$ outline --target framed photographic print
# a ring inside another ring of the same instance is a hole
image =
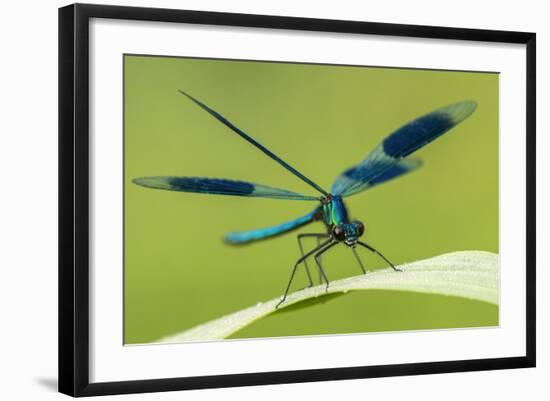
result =
[[[76,4],[59,9],[59,184],[59,389],[74,396],[160,391],[526,367],[535,366],[535,33],[527,33],[193,11]]]

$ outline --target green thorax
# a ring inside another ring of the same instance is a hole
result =
[[[331,226],[349,223],[349,219],[346,207],[341,197],[339,196],[335,196],[325,199],[323,202],[322,208],[323,212],[323,219],[325,223],[329,226]]]

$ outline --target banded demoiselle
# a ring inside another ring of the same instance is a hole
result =
[[[364,232],[364,224],[358,220],[351,220],[343,199],[418,169],[421,165],[421,160],[407,157],[442,135],[471,115],[477,107],[476,101],[463,101],[443,107],[417,118],[394,131],[369,153],[365,159],[341,173],[334,181],[330,193],[254,139],[212,108],[180,89],[181,93],[212,116],[318,192],[321,195],[305,195],[284,189],[248,182],[217,178],[160,176],[135,178],[133,182],[144,187],[184,192],[293,200],[315,201],[319,203],[312,212],[290,221],[269,227],[246,231],[228,233],[225,237],[226,242],[232,244],[245,244],[274,237],[297,229],[313,222],[320,221],[325,225],[325,231],[320,233],[306,233],[297,235],[301,256],[294,265],[284,293],[277,307],[286,300],[297,268],[304,264],[310,286],[314,286],[307,263],[308,258],[313,257],[316,263],[320,277],[328,290],[329,280],[322,264],[321,255],[338,244],[344,244],[351,249],[362,272],[367,272],[356,250],[357,246],[367,249],[380,257],[396,271],[400,271],[392,262],[376,249],[360,239]],[[305,253],[302,242],[305,237],[313,237],[317,239],[317,246]]]

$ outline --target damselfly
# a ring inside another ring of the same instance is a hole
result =
[[[328,289],[329,281],[321,261],[321,255],[341,242],[351,249],[362,272],[367,272],[356,250],[357,246],[365,248],[382,258],[393,270],[400,271],[383,254],[370,245],[358,239],[364,234],[364,224],[357,220],[351,220],[343,199],[415,170],[421,166],[420,160],[406,157],[437,138],[464,120],[473,113],[477,106],[475,101],[464,101],[443,107],[422,116],[404,125],[389,135],[358,164],[346,170],[336,178],[329,192],[314,182],[207,105],[181,90],[180,92],[220,122],[320,193],[318,196],[305,195],[287,190],[249,182],[215,178],[160,176],[135,178],[133,182],[144,187],[185,192],[294,200],[315,201],[319,203],[312,212],[291,221],[274,226],[247,231],[228,233],[225,237],[226,242],[233,244],[244,244],[273,237],[296,229],[316,221],[322,221],[325,226],[325,232],[317,233],[297,234],[301,256],[294,265],[283,296],[277,306],[286,300],[297,268],[303,264],[311,287],[313,283],[307,263],[307,259],[313,256],[322,280]],[[302,242],[305,237],[317,238],[317,246],[305,253]]]

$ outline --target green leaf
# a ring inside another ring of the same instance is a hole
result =
[[[275,309],[280,298],[276,298],[219,318],[174,335],[153,342],[162,343],[178,343],[194,341],[206,341],[223,339],[255,321],[275,312],[280,312],[309,306],[319,302],[324,302],[352,291],[376,289],[419,292],[455,296],[482,301],[498,305],[499,295],[498,289],[499,283],[498,254],[481,251],[464,251],[450,253],[427,259],[398,266],[403,272],[396,272],[390,268],[372,272],[331,282],[327,292],[324,285],[307,288],[290,294],[285,302]]]

